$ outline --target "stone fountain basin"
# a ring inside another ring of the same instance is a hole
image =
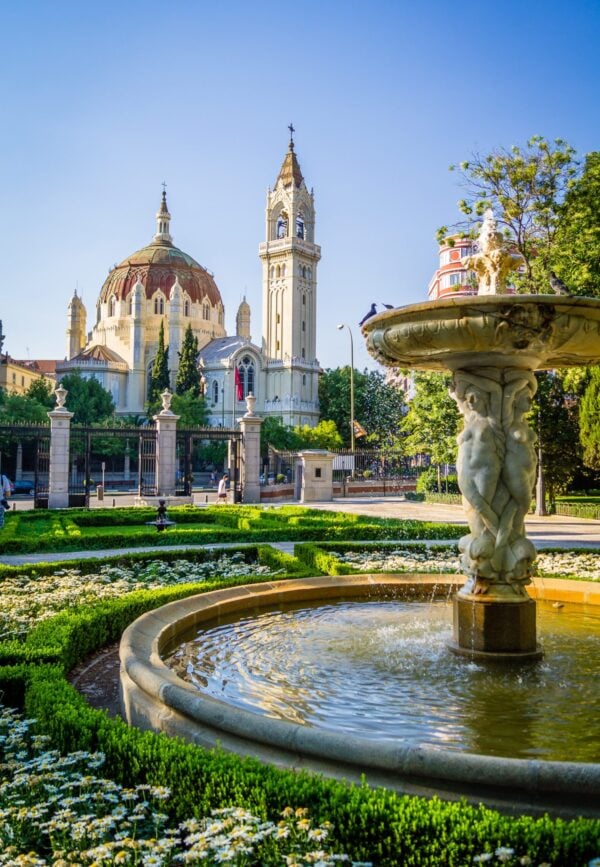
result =
[[[394,309],[370,318],[362,328],[370,353],[385,366],[404,366],[430,370],[454,370],[464,367],[507,367],[533,370],[600,363],[600,299],[550,295],[473,295],[425,302]]]
[[[445,597],[458,588],[463,579],[455,575],[367,575],[363,574],[251,584],[189,597],[144,614],[126,629],[120,645],[121,672],[120,681],[122,710],[129,724],[164,733],[210,748],[216,747],[292,769],[307,769],[359,783],[363,774],[370,785],[382,785],[404,793],[453,799],[460,797],[510,812],[540,814],[547,811],[563,817],[600,815],[600,764],[542,761],[489,757],[423,746],[394,745],[261,716],[204,695],[177,676],[161,659],[190,629],[214,618],[236,612],[250,612],[287,603],[396,594],[412,598],[430,598],[436,592]],[[530,594],[539,599],[600,605],[600,587],[595,583],[544,579],[544,587],[529,587]]]

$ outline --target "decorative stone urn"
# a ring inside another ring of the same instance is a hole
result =
[[[526,420],[536,389],[535,370],[600,363],[600,299],[547,295],[505,295],[483,294],[438,300],[390,310],[369,319],[362,328],[370,353],[384,365],[431,370],[449,370],[452,374],[451,393],[463,417],[464,427],[458,438],[457,475],[470,532],[459,541],[461,566],[468,579],[454,601],[454,651],[473,657],[480,655],[513,658],[536,658],[541,654],[536,641],[535,604],[524,589],[531,579],[535,548],[525,535],[524,522],[531,500],[536,473],[535,437]]]

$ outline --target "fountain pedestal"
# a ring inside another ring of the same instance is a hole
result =
[[[494,599],[485,600],[468,598],[459,594],[454,597],[454,641],[448,646],[454,653],[473,659],[482,658],[517,661],[526,661],[538,659],[543,655],[537,643],[536,632],[536,604],[534,600],[528,599],[516,602],[505,602]]]
[[[535,370],[600,363],[600,299],[488,294],[439,300],[391,310],[368,319],[363,329],[370,353],[385,365],[452,372],[451,392],[465,423],[458,439],[457,477],[470,530],[459,542],[461,568],[468,580],[454,600],[454,651],[469,657],[521,660],[538,658],[541,654],[536,642],[535,605],[524,588],[531,582],[536,552],[525,532],[525,519],[531,503],[537,464],[534,434],[527,419],[536,389]]]

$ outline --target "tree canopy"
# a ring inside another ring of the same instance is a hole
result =
[[[361,371],[353,370],[354,388],[354,417],[367,432],[367,437],[356,441],[357,447],[364,446],[376,447],[390,444],[396,440],[400,427],[401,419],[406,409],[403,392],[395,386],[387,383],[384,376],[380,371],[368,370]],[[334,422],[345,446],[349,446],[351,441],[350,430],[350,366],[328,369],[320,376],[319,389],[320,412],[322,420],[330,420]]]
[[[56,400],[54,390],[54,385],[42,376],[32,381],[26,392],[26,396],[36,401],[49,409],[55,408]]]
[[[62,385],[68,392],[65,404],[68,410],[74,413],[72,421],[75,424],[91,425],[100,423],[114,414],[115,407],[111,394],[102,387],[98,380],[93,377],[89,378],[83,378],[78,370],[63,376],[61,380]]]
[[[553,270],[568,287],[572,294],[591,297],[600,295],[600,152],[596,151],[587,155],[583,172],[580,178],[576,180],[567,194],[556,234],[555,244],[550,257]]]
[[[451,226],[443,226],[437,231],[440,242],[452,231],[475,237],[482,217],[488,208],[492,208],[497,221],[508,242],[523,258],[524,269],[522,274],[515,274],[514,282],[518,290],[533,294],[550,292],[549,273],[566,196],[578,172],[574,149],[563,140],[557,138],[552,144],[540,136],[532,136],[524,147],[498,148],[485,155],[473,154],[470,159],[449,168],[460,171],[462,185],[466,195],[457,204],[465,218]]]
[[[538,388],[532,412],[532,419],[541,440],[542,462],[545,486],[550,504],[554,504],[557,495],[567,489],[581,463],[581,450],[579,446],[579,432],[576,407],[570,403],[561,371],[545,371],[536,373]]]
[[[583,461],[586,465],[596,470],[600,469],[600,367],[592,367],[589,373],[589,379],[579,405],[579,429],[580,439],[583,449]]]
[[[407,435],[404,444],[405,452],[410,455],[425,454],[430,455],[432,463],[439,465],[455,462],[457,453],[456,439],[460,415],[457,406],[448,391],[451,375],[432,372],[417,372],[415,376],[415,393],[408,405],[408,411],[403,420],[402,426]]]

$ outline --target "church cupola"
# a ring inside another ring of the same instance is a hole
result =
[[[166,185],[163,184],[163,189],[161,203],[158,211],[156,215],[156,233],[153,239],[154,243],[172,244],[173,239],[170,234],[170,224],[171,216],[168,210],[166,199]]]

